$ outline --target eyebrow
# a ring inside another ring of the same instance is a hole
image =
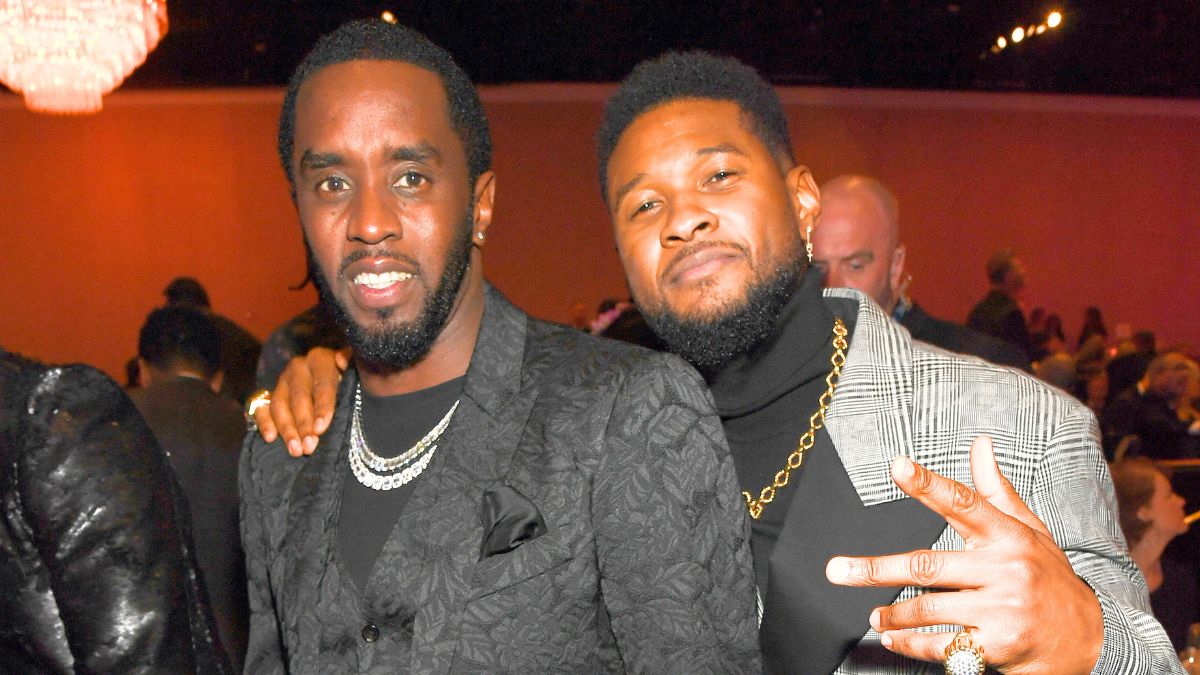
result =
[[[425,141],[413,145],[403,146],[391,150],[388,156],[393,161],[409,161],[425,163],[432,161],[437,162],[441,162],[441,153],[431,144]]]
[[[849,255],[841,257],[842,261],[857,259],[863,259],[868,262],[874,261],[874,252],[868,249],[854,251]]]
[[[409,161],[423,163],[440,162],[441,154],[434,146],[427,142],[423,141],[413,145],[401,146],[387,151],[387,156],[390,161],[397,162]],[[307,171],[318,170],[346,164],[342,154],[317,152],[309,148],[304,151],[299,162],[301,169]]]
[[[311,148],[305,150],[300,159],[299,164],[301,169],[305,171],[322,169],[343,164],[344,160],[342,156],[336,153],[323,153],[315,152]]]
[[[694,156],[701,157],[718,154],[735,154],[741,156],[747,156],[746,153],[736,146],[729,143],[723,143],[718,145],[701,148],[695,151]],[[613,201],[614,205],[620,203],[623,198],[631,191],[646,177],[646,173],[639,173],[616,190]]]
[[[746,153],[736,146],[729,143],[723,143],[718,145],[702,148],[696,151],[695,156],[704,156],[716,154],[734,154],[746,157]]]

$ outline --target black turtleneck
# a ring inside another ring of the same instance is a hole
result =
[[[852,300],[821,298],[821,276],[810,270],[784,309],[775,333],[755,349],[707,377],[730,446],[741,487],[757,498],[761,489],[771,482],[808,427],[810,417],[818,408],[818,399],[827,387],[825,380],[832,368],[834,317],[840,316],[852,334],[858,305]],[[759,520],[753,522],[752,547],[757,585],[765,593],[769,560],[803,470],[792,472],[788,487],[777,491],[773,502],[765,508]]]

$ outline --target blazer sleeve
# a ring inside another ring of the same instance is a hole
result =
[[[285,673],[284,651],[277,613],[270,585],[269,568],[273,553],[269,538],[270,531],[267,524],[268,504],[262,489],[261,468],[255,466],[256,452],[261,453],[264,447],[256,439],[256,434],[249,434],[240,457],[239,480],[241,533],[247,573],[248,602],[250,611],[250,623],[244,673]]]
[[[1147,591],[1143,577],[1130,558],[1117,519],[1117,505],[1111,480],[1099,449],[1097,424],[1091,412],[1073,404],[1071,410],[1054,432],[1037,474],[1031,508],[1048,527],[1080,577],[1092,587],[1100,602],[1104,623],[1104,641],[1099,659],[1093,670],[1094,675],[1183,673],[1182,667],[1165,632],[1151,613]]]
[[[678,358],[655,354],[633,369],[618,391],[606,433],[605,449],[593,479],[592,503],[602,595],[626,669],[632,672],[723,673],[760,672],[754,580],[748,543],[749,525],[726,442],[711,397],[699,376]]]
[[[49,574],[50,584],[78,672],[228,673],[228,664],[215,641],[191,553],[185,513],[166,458],[130,401],[114,382],[93,368],[73,366],[48,370],[29,400],[30,431],[19,472],[20,492],[34,542]]]

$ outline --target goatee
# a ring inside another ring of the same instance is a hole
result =
[[[729,302],[712,315],[703,317],[683,317],[664,306],[652,309],[643,307],[642,311],[649,325],[670,351],[685,359],[705,375],[715,373],[738,357],[753,350],[775,332],[784,308],[798,286],[805,268],[802,256],[795,256],[791,262],[775,267],[764,277],[758,278],[751,284],[742,300]]]
[[[407,283],[419,283],[425,288],[426,300],[417,317],[408,323],[388,324],[393,310],[383,309],[376,312],[377,321],[370,325],[359,324],[351,316],[333,292],[305,237],[305,244],[310,272],[321,299],[330,309],[339,325],[345,330],[356,361],[364,369],[370,372],[387,373],[403,370],[417,362],[426,355],[441,332],[453,309],[466,272],[470,264],[472,219],[470,210],[449,250],[445,266],[435,288],[431,289],[421,267],[417,264],[413,280]],[[370,255],[390,256],[387,252],[370,251]],[[406,258],[411,264],[416,262]]]

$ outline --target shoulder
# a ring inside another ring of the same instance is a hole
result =
[[[73,365],[37,368],[32,374],[37,378],[27,390],[25,407],[30,419],[30,432],[43,434],[68,430],[81,434],[99,423],[136,427],[137,432],[143,430],[144,425],[130,399],[116,382],[102,372],[90,366],[77,364]]]
[[[603,388],[627,386],[631,378],[641,381],[689,381],[703,387],[702,380],[692,367],[677,356],[614,340],[598,337],[571,328],[533,319],[529,319],[524,368],[526,378],[545,386],[564,387],[590,386]]]
[[[245,438],[239,460],[239,482],[242,501],[265,501],[278,504],[285,502],[287,493],[297,473],[309,462],[314,461],[312,456],[297,458],[290,456],[282,440],[278,439],[271,443],[266,443],[258,433],[249,433]],[[322,447],[318,452],[330,451]]]
[[[969,408],[973,418],[988,418],[993,425],[1011,424],[1045,433],[1055,428],[1058,422],[1067,417],[1086,417],[1092,415],[1085,405],[1065,392],[1049,385],[1016,367],[995,364],[977,356],[954,353],[929,344],[913,342],[914,397],[919,401],[923,399],[933,408],[944,410],[949,407],[965,410]]]

